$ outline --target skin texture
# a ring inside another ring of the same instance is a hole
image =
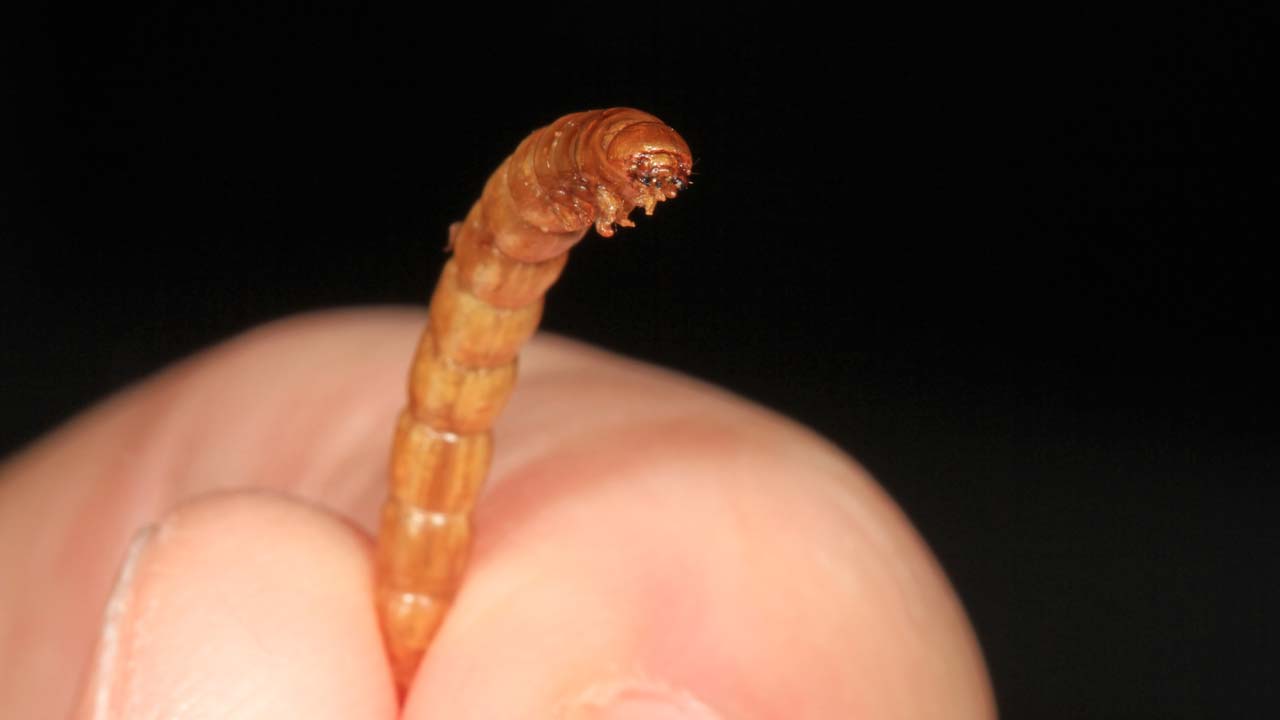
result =
[[[501,444],[476,516],[476,543],[465,582],[408,695],[405,718],[987,718],[995,714],[982,658],[962,609],[929,552],[895,505],[857,465],[806,429],[694,380],[559,339],[539,336],[523,355],[522,379],[494,433]],[[393,676],[382,651],[373,596],[372,540],[388,469],[388,443],[403,396],[403,360],[412,350],[425,317],[417,311],[346,311],[283,321],[236,338],[109,399],[0,465],[0,706],[17,718],[161,718],[397,717]],[[131,538],[147,526],[124,571],[119,572]]]

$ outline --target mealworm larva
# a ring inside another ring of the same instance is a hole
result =
[[[471,513],[488,469],[492,448],[490,429],[514,385],[518,350],[538,327],[545,293],[563,270],[568,251],[594,225],[600,235],[612,236],[615,226],[633,226],[627,216],[637,206],[652,214],[655,206],[688,186],[692,162],[688,147],[678,134],[655,117],[633,109],[615,108],[567,115],[528,136],[492,175],[464,221],[451,227],[449,245],[454,254],[445,266],[430,303],[429,320],[412,363],[407,406],[401,413],[393,442],[389,498],[383,508],[377,548],[377,606],[397,686],[405,690],[460,585],[471,539]]]

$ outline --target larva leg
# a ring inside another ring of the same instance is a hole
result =
[[[465,220],[451,228],[452,259],[446,264],[430,304],[429,321],[411,367],[408,406],[401,414],[393,442],[390,494],[383,510],[377,555],[377,605],[397,685],[405,690],[460,585],[471,539],[471,513],[487,472],[492,446],[490,429],[514,385],[518,350],[538,327],[544,294],[562,272],[569,250],[593,224],[601,235],[612,235],[615,225],[631,226],[627,216],[637,206],[651,214],[657,203],[673,197],[687,186],[692,163],[688,147],[675,131],[647,113],[624,108],[570,114],[531,134],[493,174]]]

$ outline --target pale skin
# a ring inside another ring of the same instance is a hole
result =
[[[560,339],[540,335],[522,353],[518,386],[495,430],[494,465],[476,516],[476,544],[463,588],[409,691],[404,718],[994,718],[990,686],[974,634],[945,576],[904,515],[861,468],[810,430],[692,379]],[[421,311],[338,311],[283,321],[231,340],[105,401],[0,465],[0,706],[23,718],[354,718],[397,717],[396,697],[372,601],[371,535],[386,488],[389,436],[404,398],[405,369],[425,320]]]

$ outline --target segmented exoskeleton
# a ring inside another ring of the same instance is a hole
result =
[[[408,405],[400,415],[392,450],[390,496],[383,508],[377,555],[377,606],[398,687],[406,688],[458,589],[471,539],[471,513],[488,468],[492,445],[490,429],[514,385],[518,351],[538,326],[545,293],[562,271],[569,251],[594,223],[599,235],[612,236],[615,225],[633,226],[626,216],[638,205],[650,215],[658,202],[671,198],[688,185],[692,162],[689,149],[677,133],[653,116],[633,109],[618,108],[570,114],[531,134],[491,177],[464,221],[451,227],[450,247],[455,254],[445,266],[430,303],[429,320],[411,367]]]

